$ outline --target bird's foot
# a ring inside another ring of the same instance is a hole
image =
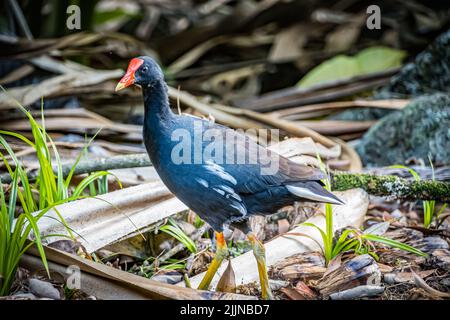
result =
[[[250,233],[247,236],[251,243],[252,244],[253,252],[257,262],[258,271],[260,280],[262,297],[265,300],[272,300],[273,296],[270,288],[267,270],[264,245],[257,238],[254,234]]]
[[[199,290],[208,290],[210,284],[222,262],[226,258],[228,254],[228,250],[224,236],[222,232],[217,232],[215,233],[217,244],[217,249],[214,257],[206,273],[198,287]]]

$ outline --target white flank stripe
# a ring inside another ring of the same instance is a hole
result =
[[[288,191],[297,196],[308,199],[316,201],[334,204],[342,204],[336,200],[336,199],[320,195],[314,193],[310,190],[309,189],[295,186],[285,185],[288,190]]]
[[[242,215],[242,216],[246,216],[247,215],[247,211],[245,207],[245,206],[242,205],[238,203],[233,203],[231,204],[230,205],[230,206],[238,210]]]
[[[212,173],[229,182],[235,185],[237,184],[237,180],[231,175],[225,171],[223,167],[209,160],[206,162],[205,168]]]
[[[225,195],[225,191],[224,191],[221,189],[216,188],[212,188],[212,189],[223,196]]]
[[[200,178],[196,178],[196,181],[206,188],[210,187],[209,186],[208,182],[205,180]]]
[[[241,197],[235,192],[233,188],[232,188],[228,186],[222,185],[219,187],[226,192],[228,193],[227,196],[228,199],[230,196],[239,201],[242,201]]]

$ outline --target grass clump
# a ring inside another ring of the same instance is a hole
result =
[[[369,254],[378,260],[373,242],[381,243],[390,247],[399,249],[419,255],[423,256],[427,255],[416,248],[400,242],[368,232],[369,230],[365,232],[355,229],[346,229],[336,240],[335,238],[333,228],[333,210],[331,204],[325,204],[325,230],[312,223],[303,223],[303,225],[315,228],[320,232],[323,243],[322,250],[325,260],[326,265],[342,252],[351,251],[357,254]],[[317,156],[320,165],[320,169],[325,173],[326,177],[323,181],[325,189],[331,192],[331,182],[330,182],[328,169],[324,165],[319,156]]]
[[[11,184],[3,186],[0,180],[0,296],[9,294],[13,282],[20,258],[32,245],[36,245],[45,268],[48,273],[48,264],[46,259],[38,226],[38,221],[51,209],[63,203],[84,197],[85,191],[90,189],[91,196],[107,191],[107,183],[106,178],[110,173],[106,171],[101,171],[93,173],[84,178],[80,183],[73,188],[71,183],[75,169],[81,158],[82,152],[77,158],[66,178],[63,174],[63,165],[57,149],[53,141],[46,131],[43,111],[40,125],[24,107],[18,104],[19,109],[25,114],[30,125],[32,136],[31,140],[21,134],[9,131],[0,130],[0,157],[11,178]],[[16,138],[33,148],[36,154],[39,165],[37,178],[35,182],[30,181],[24,168],[4,136]],[[68,231],[69,235],[73,237],[69,227],[57,210],[54,210]],[[92,139],[85,146],[86,151]],[[92,185],[97,182],[97,188]],[[27,241],[32,237],[34,241]],[[120,188],[122,183],[118,181]]]

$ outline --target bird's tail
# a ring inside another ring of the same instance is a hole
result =
[[[310,201],[326,203],[341,205],[346,204],[333,194],[325,189],[321,184],[315,181],[307,181],[305,182],[299,182],[291,183],[285,186],[289,192],[299,197]]]

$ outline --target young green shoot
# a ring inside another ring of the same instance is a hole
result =
[[[436,204],[435,200],[423,200],[423,223],[425,228],[430,228],[434,218],[438,218],[440,214],[444,211],[448,204],[444,204],[438,212],[436,212]],[[409,172],[417,182],[421,181],[421,178],[417,172],[411,168],[407,166],[401,165],[394,165],[390,167],[392,168],[405,169],[409,171]],[[434,167],[431,159],[429,159],[432,172],[432,179],[434,182],[435,178]]]
[[[378,258],[375,252],[375,247],[372,242],[378,242],[388,246],[416,254],[422,256],[426,256],[423,252],[409,245],[394,240],[370,233],[365,232],[355,229],[347,229],[343,231],[339,238],[335,239],[333,228],[333,212],[331,204],[325,204],[325,230],[312,223],[304,223],[301,225],[312,227],[319,231],[323,242],[322,249],[324,256],[326,265],[328,265],[330,261],[340,254],[347,251],[351,251],[357,254],[369,254],[376,258]],[[319,167],[324,173],[326,177],[323,181],[325,189],[331,192],[331,185],[329,177],[329,172],[325,165],[321,160],[319,155],[316,156],[319,162]]]
[[[166,233],[170,235],[176,239],[180,242],[192,253],[196,253],[197,249],[196,245],[193,240],[188,237],[175,222],[174,220],[169,218],[167,224],[161,227],[160,228],[159,230]]]

